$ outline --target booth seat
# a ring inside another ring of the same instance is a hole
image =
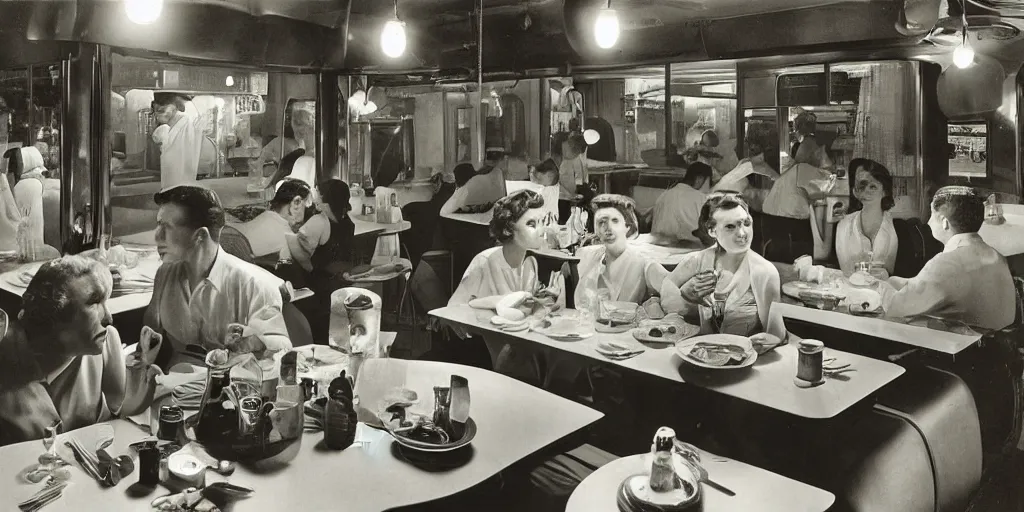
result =
[[[931,367],[914,367],[909,369],[899,380],[881,391],[875,408],[877,413],[904,421],[920,434],[930,461],[934,482],[935,512],[962,511],[966,509],[972,494],[980,486],[983,464],[981,426],[974,398],[966,382],[954,373]]]

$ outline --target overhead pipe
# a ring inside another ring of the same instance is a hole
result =
[[[482,167],[485,159],[485,149],[486,113],[484,108],[483,85],[483,77],[484,73],[483,66],[483,0],[477,0],[477,44],[477,83],[479,122],[477,133],[478,156],[477,161],[478,167]]]

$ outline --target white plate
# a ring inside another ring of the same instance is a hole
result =
[[[700,332],[700,327],[688,323],[677,317],[667,317],[662,320],[650,320],[644,321],[640,327],[632,329],[631,333],[634,339],[643,343],[653,343],[674,344],[696,335]],[[658,328],[662,330],[664,334],[661,338],[650,337],[649,333],[652,328]],[[677,332],[674,335],[663,331],[669,326],[674,326]]]
[[[711,334],[709,335],[697,336],[688,339],[684,342],[676,345],[676,352],[683,360],[698,367],[719,370],[732,370],[751,367],[757,359],[757,355],[749,338],[735,335],[725,334]],[[690,356],[690,352],[697,343],[707,343],[723,345],[736,345],[746,348],[747,356],[739,365],[733,365],[717,366],[708,364],[694,357]]]
[[[800,299],[800,292],[810,290],[818,289],[821,285],[815,283],[811,283],[800,281],[793,281],[782,284],[782,293],[794,299]]]
[[[591,337],[593,332],[582,327],[578,318],[571,316],[553,316],[540,320],[533,324],[531,330],[537,333],[558,341],[577,341]],[[550,326],[543,326],[544,322],[551,322]]]

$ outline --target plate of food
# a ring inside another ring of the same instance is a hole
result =
[[[599,315],[595,323],[594,327],[597,332],[608,333],[619,333],[629,331],[634,328],[636,321],[639,304],[632,302],[601,301],[599,308]]]
[[[594,334],[588,330],[584,330],[578,317],[573,316],[551,315],[536,322],[531,328],[535,332],[558,341],[577,341],[591,337]]]
[[[726,334],[712,334],[689,338],[686,343],[676,344],[676,351],[683,360],[695,366],[710,369],[736,369],[749,367],[753,365],[757,358],[757,353],[750,339],[741,336]]]
[[[671,315],[659,320],[650,320],[642,322],[640,327],[631,330],[633,338],[643,343],[657,343],[674,344],[696,335],[700,332],[700,327],[686,322],[677,315]]]
[[[795,299],[800,299],[801,292],[812,290],[817,290],[822,286],[818,283],[800,281],[789,281],[791,282],[784,283],[781,288],[783,294]]]

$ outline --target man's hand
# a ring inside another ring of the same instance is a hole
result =
[[[225,347],[233,354],[244,353],[257,353],[265,351],[266,347],[256,334],[245,336],[245,326],[233,323],[228,325],[228,332],[224,343]]]

